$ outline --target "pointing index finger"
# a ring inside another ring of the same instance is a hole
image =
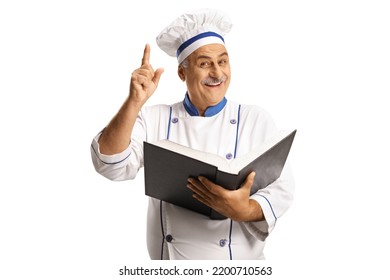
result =
[[[144,65],[149,64],[150,56],[150,46],[151,45],[147,44],[146,43],[143,56],[142,61],[142,65],[140,66]]]

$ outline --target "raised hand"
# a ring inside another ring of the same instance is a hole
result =
[[[128,147],[134,125],[138,114],[142,107],[149,97],[153,94],[157,87],[161,76],[164,70],[160,68],[155,71],[153,69],[149,62],[150,56],[150,47],[147,43],[144,50],[141,67],[137,69],[132,73],[130,85],[129,95],[128,97],[118,112],[106,127],[99,138],[99,146],[101,154],[111,155],[119,153],[126,149]]]
[[[159,68],[154,71],[150,63],[150,48],[149,44],[146,44],[142,60],[141,67],[137,69],[132,73],[130,85],[130,89],[129,96],[131,101],[136,103],[142,106],[147,100],[155,91],[158,85],[161,76],[164,70],[163,68]]]

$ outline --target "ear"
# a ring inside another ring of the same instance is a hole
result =
[[[184,82],[185,80],[184,67],[183,69],[182,65],[179,65],[178,68],[178,75],[180,79]]]

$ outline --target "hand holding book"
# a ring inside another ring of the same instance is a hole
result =
[[[251,188],[254,182],[255,172],[251,172],[246,178],[241,187],[236,190],[229,190],[225,187],[220,186],[214,183],[203,176],[199,176],[198,179],[193,178],[189,178],[187,186],[194,193],[193,197],[221,214],[233,220],[241,222],[257,221],[263,220],[264,218],[260,205],[254,200],[250,199],[250,194]]]
[[[224,219],[231,209],[235,208],[237,204],[243,203],[243,207],[247,207],[249,202],[251,207],[257,206],[248,197],[260,189],[265,188],[279,177],[282,171],[291,147],[296,131],[281,131],[244,156],[227,161],[220,156],[192,149],[167,140],[162,140],[152,143],[144,142],[145,194],[152,197],[189,209],[208,216],[212,219]],[[196,188],[192,190],[185,186],[188,184],[188,178],[202,178],[198,180],[193,179],[189,184]],[[250,189],[249,196],[246,189],[237,191],[244,186]],[[247,176],[253,171],[257,172],[255,177]],[[245,200],[238,198],[245,193]],[[198,199],[193,198],[194,191]],[[222,197],[217,199],[216,193]],[[202,203],[202,199],[208,201]],[[222,210],[224,214],[217,211]],[[227,205],[222,206],[222,202]],[[245,212],[248,210],[240,210]]]

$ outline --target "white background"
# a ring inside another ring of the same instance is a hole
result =
[[[234,24],[233,31],[225,37],[232,64],[232,83],[227,98],[249,104],[256,104],[269,111],[280,128],[298,128],[298,133],[291,154],[291,160],[297,184],[294,204],[279,221],[267,244],[265,264],[273,266],[275,279],[306,277],[321,279],[354,277],[378,279],[388,279],[389,225],[389,140],[390,10],[385,1],[202,1],[115,1],[2,1],[0,5],[0,85],[1,163],[0,187],[0,279],[120,279],[118,269],[124,266],[153,265],[148,259],[145,241],[145,226],[147,199],[143,193],[143,173],[134,181],[113,183],[94,172],[89,149],[93,136],[103,128],[117,111],[127,95],[130,75],[140,64],[145,43],[151,43],[152,66],[165,68],[158,90],[147,104],[176,102],[184,97],[185,86],[176,76],[176,61],[158,49],[154,39],[163,28],[180,14],[194,8],[209,7],[221,8],[229,14]]]

